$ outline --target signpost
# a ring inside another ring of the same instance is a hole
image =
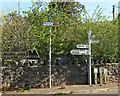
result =
[[[88,31],[88,61],[89,65],[88,63],[89,68],[87,69],[89,69],[88,72],[89,70],[88,79],[89,85],[91,85],[91,79],[92,81],[91,72],[91,44],[95,43],[94,44],[99,43],[99,41],[97,40],[92,40],[92,36],[93,36],[91,32],[92,31]],[[95,36],[94,35],[94,37],[95,37]]]
[[[75,50],[71,50],[70,53],[73,55],[88,55],[88,50],[84,50],[74,49]]]
[[[88,45],[82,44],[77,44],[76,47],[79,48],[88,48]]]
[[[58,26],[59,24],[58,23],[50,22],[45,22],[44,21],[43,26]]]
[[[43,25],[46,26],[53,26],[53,22],[44,22]]]
[[[88,31],[88,64],[89,62],[88,67],[88,80],[90,86],[91,84],[91,78],[92,80],[91,75],[91,31]]]
[[[95,38],[95,35],[92,35],[91,31],[88,31],[88,45],[85,44],[78,44],[76,45],[77,48],[80,48],[80,49],[75,49],[70,51],[70,52],[72,55],[88,55],[88,63],[90,63],[88,64],[88,68],[89,70],[88,70],[88,81],[90,86],[91,85],[91,80],[93,79],[91,78],[91,44],[96,44],[96,43],[99,43],[99,41],[98,40],[92,40],[92,37]],[[81,51],[80,49],[82,49]],[[84,50],[83,50],[84,49]],[[85,50],[86,49],[86,50]]]
[[[94,44],[99,43],[99,40],[92,40],[91,43]]]
[[[51,43],[52,45],[51,39],[51,35],[50,38],[50,42],[49,55],[49,88],[51,88]],[[43,22],[43,26],[50,26],[50,35],[51,33],[53,25],[54,26],[58,26],[59,24],[58,23],[50,22]],[[49,16],[49,21],[51,21],[51,15],[50,17],[51,13]]]

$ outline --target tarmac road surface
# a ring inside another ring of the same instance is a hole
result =
[[[118,84],[116,83],[107,83],[109,84],[105,84],[101,86],[99,85],[91,85],[93,86],[87,85],[66,85],[65,88],[60,87],[62,86],[50,88],[45,88],[33,89],[27,90],[23,92],[19,91],[20,92],[14,91],[8,91],[3,93],[6,94],[55,94],[59,93],[72,94],[118,94],[120,91],[119,87],[118,89]]]

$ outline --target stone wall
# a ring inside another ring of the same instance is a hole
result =
[[[97,64],[93,66],[99,68],[100,67],[107,68],[108,72],[107,70],[107,81],[110,82],[118,82],[119,76],[119,63],[107,63],[103,64]]]
[[[112,64],[107,63],[105,67],[108,69],[108,77],[109,81],[116,82],[118,82],[119,76],[119,63],[110,63]]]
[[[42,64],[38,66],[29,66],[25,63],[24,65],[20,66],[19,65],[21,64],[16,65],[13,61],[12,64],[9,66],[4,66],[2,71],[3,71],[3,78],[2,82],[4,86],[8,86],[12,89],[16,88],[16,87],[20,88],[24,88],[25,86],[29,86],[31,88],[40,88],[45,87],[43,88],[50,86],[48,85],[49,79],[49,68],[48,64],[46,65],[42,65]],[[87,84],[87,64],[67,64],[61,65],[63,64],[60,64],[56,65],[52,65],[52,86],[59,86],[63,84],[71,85],[76,84]]]
[[[29,86],[29,88],[45,88],[49,86],[49,68],[48,64],[40,64],[36,66],[30,66],[26,63],[23,64],[19,63],[12,62],[9,66],[3,66],[2,69],[3,74],[2,79],[3,79],[2,82],[3,86],[7,86],[11,88],[9,89],[21,88],[25,88],[23,87]],[[52,86],[59,86],[63,84],[69,85],[84,84],[88,84],[88,77],[87,64],[83,64],[78,63],[74,64],[57,64],[59,65],[53,64],[52,67]],[[118,63],[114,63],[112,64],[95,65],[92,67],[106,67],[108,69],[108,73],[109,81],[117,81],[119,77],[118,68]]]

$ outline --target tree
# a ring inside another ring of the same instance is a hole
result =
[[[103,60],[103,57],[105,61],[106,60],[109,58],[111,60],[116,57],[117,48],[117,44],[118,43],[114,43],[115,40],[117,42],[117,20],[115,24],[107,19],[109,18],[105,16],[101,13],[103,12],[102,8],[96,8],[91,18],[84,8],[81,4],[77,2],[78,3],[72,2],[73,3],[67,2],[49,2],[47,8],[47,4],[43,11],[38,9],[42,9],[42,3],[41,6],[37,7],[37,11],[35,6],[32,6],[32,11],[29,11],[28,14],[28,18],[30,21],[32,25],[32,29],[36,39],[38,42],[36,43],[36,47],[38,48],[40,53],[43,54],[44,52],[44,56],[47,56],[48,55],[49,47],[49,36],[52,36],[52,56],[59,56],[69,54],[71,49],[75,48],[76,44],[87,44],[87,31],[90,30],[96,35],[96,38],[100,40],[100,43],[98,44],[92,45],[93,50],[92,48],[93,59],[97,59],[99,61]],[[49,34],[49,27],[42,26],[43,22],[48,22],[49,20],[49,16],[51,16],[51,22],[55,22],[59,23],[59,26],[58,27],[54,27],[52,28],[52,32],[53,33]],[[76,9],[80,11],[78,11],[74,10]],[[114,38],[110,37],[113,36],[114,36]],[[69,8],[68,6],[69,4]]]
[[[14,12],[8,14],[4,16],[3,31],[3,49],[4,51],[8,51],[21,50],[21,51],[34,48],[37,48],[38,52],[39,52],[40,56],[48,57],[49,49],[49,38],[51,35],[52,39],[52,57],[56,57],[64,55],[69,54],[71,50],[75,48],[76,44],[87,44],[88,40],[87,35],[87,31],[91,29],[92,33],[96,35],[96,37],[100,42],[101,43],[92,45],[92,53],[94,61],[99,61],[97,62],[111,60],[117,59],[116,58],[118,50],[118,30],[117,32],[118,26],[118,21],[117,19],[113,22],[107,19],[109,18],[105,16],[101,13],[103,12],[102,8],[96,8],[92,16],[92,17],[88,14],[84,6],[77,2],[71,2],[73,3],[67,2],[54,2],[46,3],[38,1],[39,2],[34,2],[32,6],[29,11],[25,12],[26,16],[24,17],[20,16],[20,17]],[[57,26],[52,27],[52,32],[50,35],[49,31],[49,27],[45,26],[43,26],[43,22],[52,22],[59,23],[59,26],[55,27]],[[50,21],[50,17],[51,15],[51,19]]]
[[[79,23],[76,18],[76,21],[75,22],[75,18],[72,17],[76,15],[74,14],[73,16],[73,13],[80,14],[83,6],[78,3],[68,3],[70,2],[62,3],[58,2],[60,3],[51,2],[48,4],[48,9],[47,6],[46,8],[47,4],[44,3],[39,1],[40,2],[34,2],[32,7],[30,11],[26,12],[28,17],[28,19],[32,26],[32,31],[34,34],[36,38],[36,41],[34,42],[37,42],[35,46],[39,49],[39,52],[41,55],[44,54],[44,56],[48,55],[49,49],[49,36],[52,36],[52,55],[54,56],[62,54],[61,55],[68,53],[68,52],[71,48],[70,49],[69,44],[71,44],[70,36],[74,37],[72,35],[68,35],[74,33],[71,31],[76,29],[75,28],[74,23],[76,25],[80,24]],[[49,27],[47,27],[43,26],[43,22],[48,22],[49,20],[49,15],[51,15],[51,22],[54,22],[59,23],[59,27],[53,27],[52,30],[52,34],[49,34]],[[73,12],[71,13],[70,12],[67,7],[68,4]],[[64,12],[63,10],[59,7],[62,5],[63,5]],[[76,11],[78,10],[74,8],[79,8],[79,12]],[[73,29],[72,26],[73,26],[74,27]],[[74,40],[72,41],[73,43],[74,41]],[[43,7],[44,4],[44,9]]]
[[[13,13],[9,13],[3,17],[3,21],[4,20],[2,24],[3,24],[2,27],[2,51],[25,51],[29,48],[30,48],[32,42],[32,38],[30,37],[34,37],[30,35],[32,35],[29,31],[29,23],[28,23],[26,18],[21,16],[17,16],[16,12],[11,12]]]
[[[99,63],[103,61],[105,62],[109,62],[107,61],[111,62],[117,59],[118,47],[118,22],[117,18],[114,22],[107,19],[110,18],[105,16],[101,13],[103,13],[103,9],[98,6],[95,10],[91,18],[88,14],[89,13],[84,14],[86,15],[84,16],[82,21],[84,22],[85,26],[82,28],[85,28],[87,30],[91,30],[93,34],[97,35],[96,36],[96,40],[97,39],[101,42],[97,44],[93,44],[92,47],[93,60],[99,62]]]
[[[53,48],[53,53],[56,53],[56,55],[63,55],[68,54],[73,47],[76,42],[78,35],[73,36],[73,34],[77,34],[76,30],[76,26],[80,25],[81,22],[79,22],[78,17],[80,15],[81,15],[85,8],[83,7],[85,6],[78,2],[50,2],[48,5],[49,13],[53,14],[52,15],[52,22],[57,22],[59,23],[59,27],[55,31],[59,33],[55,33],[56,35],[54,39],[53,40],[53,45],[55,45],[54,50]],[[73,44],[72,46],[70,45]]]

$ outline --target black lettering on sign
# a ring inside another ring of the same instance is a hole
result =
[[[25,59],[26,57],[26,52],[3,52],[2,57],[4,59],[14,59],[12,60],[16,59],[14,60],[19,59]]]

